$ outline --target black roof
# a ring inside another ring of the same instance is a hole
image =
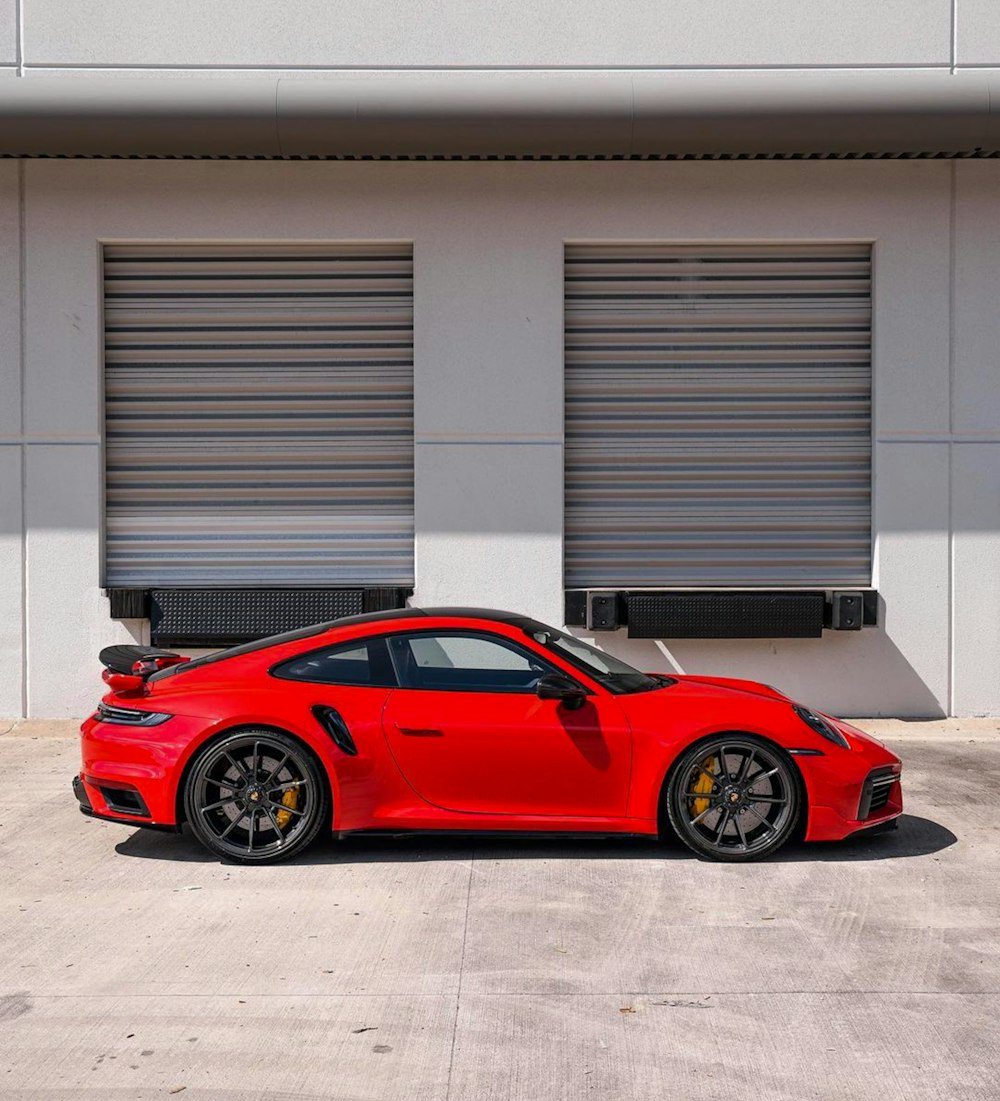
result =
[[[414,618],[437,617],[454,617],[483,619],[507,624],[518,625],[536,622],[529,617],[522,614],[492,609],[456,606],[423,608],[411,607],[360,614],[341,618],[324,625],[325,629],[356,624]]]

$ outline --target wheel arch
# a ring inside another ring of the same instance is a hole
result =
[[[179,829],[187,819],[184,803],[184,795],[188,779],[195,763],[206,748],[232,735],[253,731],[279,734],[294,741],[312,758],[318,769],[324,785],[324,793],[332,816],[334,792],[329,770],[321,755],[304,739],[292,731],[273,723],[261,722],[242,722],[212,732],[208,737],[204,738],[190,754],[182,770],[174,797],[176,822]]]
[[[670,785],[685,755],[690,751],[721,737],[744,737],[764,742],[785,757],[790,764],[798,785],[801,803],[798,823],[791,837],[798,839],[804,837],[808,821],[809,805],[808,789],[801,768],[793,755],[783,746],[772,738],[753,731],[729,728],[714,731],[702,735],[678,751],[666,771],[660,785],[657,801],[657,823],[659,837],[676,839],[676,833],[669,820],[666,800]]]

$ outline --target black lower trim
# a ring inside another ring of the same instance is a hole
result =
[[[565,590],[565,623],[572,627],[587,627],[593,631],[626,628],[630,638],[770,638],[821,637],[824,629],[853,629],[877,625],[879,598],[876,590],[857,590],[850,593],[791,589],[755,590],[696,589],[634,590]],[[859,623],[856,614],[849,624],[834,615],[833,600],[860,597],[862,611]]]
[[[80,804],[81,808],[85,813],[89,812],[93,813],[92,807],[84,785],[79,775],[75,775],[72,780],[73,793]]]
[[[899,830],[899,820],[902,815],[898,815],[893,818],[877,822],[867,826],[856,832],[863,832],[869,835]]]
[[[563,840],[580,841],[627,839],[656,840],[658,833],[641,831],[569,830],[506,829],[436,828],[394,828],[390,827],[335,831],[334,836],[339,841],[347,838],[370,839],[412,839],[417,840],[427,837],[441,838],[472,839],[488,836],[491,840],[508,839],[512,841],[549,842],[559,842]]]
[[[81,804],[79,808],[81,813],[90,818],[114,823],[119,825],[136,827],[149,830],[174,834],[178,834],[182,832],[181,826],[155,823],[138,819],[134,820],[121,818],[96,812],[92,807]]]

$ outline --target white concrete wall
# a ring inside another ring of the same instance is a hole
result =
[[[0,0],[0,64],[23,72],[101,70],[197,72],[260,69],[298,71],[374,67],[556,67],[623,66],[741,68],[788,66],[831,67],[955,67],[1000,64],[1000,10],[992,0],[810,0],[577,0],[494,0],[490,4],[459,0],[422,4],[409,0],[191,0],[19,0]]]
[[[0,163],[0,241],[8,261],[0,273],[3,377],[0,383],[0,714],[44,717],[83,715],[100,689],[95,655],[101,644],[130,640],[135,626],[112,622],[100,586],[100,294],[97,243],[103,239],[258,239],[361,238],[413,239],[415,259],[416,603],[496,605],[559,622],[562,602],[562,252],[565,239],[858,239],[875,241],[875,580],[884,600],[881,628],[808,640],[675,642],[667,654],[654,643],[602,635],[601,643],[644,667],[747,676],[778,684],[808,702],[848,715],[1000,714],[996,670],[1000,656],[1000,373],[997,369],[1000,230],[1000,166],[997,162],[511,163],[300,163],[33,161],[23,163],[23,239],[19,238],[18,165]],[[24,389],[20,388],[16,258],[24,247]]]
[[[17,0],[0,0],[0,66],[16,69],[19,54],[18,45],[18,21]],[[0,76],[5,75],[0,71]]]
[[[946,62],[950,50],[951,0],[813,0],[807,5],[795,0],[620,0],[494,0],[489,4],[450,0],[425,5],[408,0],[216,0],[208,5],[201,0],[75,0],[23,0],[26,56],[36,65],[234,66],[643,65],[758,65],[791,64],[844,65],[928,64]]]

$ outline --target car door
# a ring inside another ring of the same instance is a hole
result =
[[[612,695],[593,690],[579,709],[571,709],[559,700],[540,700],[534,690],[540,676],[560,670],[532,648],[488,632],[465,630],[425,630],[390,636],[387,641],[400,687],[390,692],[383,713],[383,728],[393,756],[409,784],[426,802],[457,812],[594,818],[625,815],[631,759],[631,734],[624,712]]]

